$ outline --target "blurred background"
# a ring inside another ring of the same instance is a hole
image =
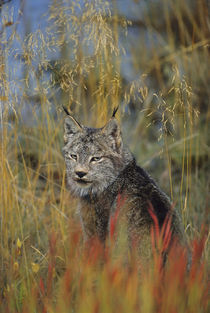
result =
[[[60,233],[61,243],[65,246],[70,219],[75,215],[75,201],[66,190],[65,179],[65,168],[61,149],[63,145],[63,120],[65,115],[62,109],[63,104],[85,126],[102,127],[108,120],[114,107],[119,106],[118,118],[122,126],[124,140],[129,146],[141,166],[145,168],[171,198],[176,207],[180,210],[186,232],[190,239],[199,234],[203,225],[208,223],[208,208],[209,178],[208,169],[209,137],[208,126],[210,114],[209,108],[210,78],[209,46],[210,40],[209,2],[204,0],[114,0],[110,1],[30,0],[0,0],[0,109],[1,195],[0,199],[1,213],[1,264],[8,264],[8,253],[12,248],[12,243],[18,238],[25,243],[27,260],[42,262],[42,257],[35,249],[44,255],[47,245],[49,231],[53,229]]]

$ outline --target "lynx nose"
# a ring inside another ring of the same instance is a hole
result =
[[[86,172],[80,171],[76,171],[76,175],[80,178],[82,178],[88,173]]]

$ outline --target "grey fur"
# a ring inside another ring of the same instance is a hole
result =
[[[104,244],[109,232],[110,217],[115,213],[116,209],[117,198],[119,194],[123,195],[125,202],[122,209],[122,215],[127,223],[128,239],[137,241],[140,254],[147,257],[151,254],[150,235],[151,226],[153,221],[148,209],[151,204],[157,217],[160,229],[162,227],[167,216],[171,216],[171,221],[172,239],[177,239],[181,244],[186,245],[185,235],[178,214],[175,209],[171,209],[171,204],[169,199],[164,192],[162,192],[146,171],[137,165],[135,159],[129,150],[123,143],[119,125],[113,114],[113,116],[103,128],[91,128],[80,125],[72,116],[66,117],[64,127],[65,132],[64,137],[65,145],[63,149],[66,164],[68,185],[72,193],[79,199],[80,209],[80,214],[84,232],[84,236],[86,241],[96,235]]]

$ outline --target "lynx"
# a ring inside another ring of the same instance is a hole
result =
[[[83,126],[73,118],[65,108],[64,109],[69,116],[65,118],[64,129],[64,139],[65,145],[63,149],[66,166],[68,184],[71,191],[79,200],[79,209],[84,235],[84,239],[88,240],[96,236],[104,245],[110,232],[110,221],[117,211],[119,194],[124,199],[119,217],[125,221],[127,235],[129,246],[133,240],[137,244],[137,248],[140,254],[148,257],[151,253],[151,245],[149,244],[151,236],[151,228],[154,223],[154,220],[151,215],[151,209],[158,219],[158,228],[162,228],[166,219],[170,217],[171,225],[171,241],[175,240],[185,245],[186,242],[184,232],[177,211],[173,209],[169,199],[163,191],[161,191],[155,182],[144,169],[137,165],[134,157],[122,140],[120,127],[115,116],[117,110],[115,109],[111,118],[103,128],[92,128]]]

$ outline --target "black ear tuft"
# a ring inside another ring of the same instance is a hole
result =
[[[70,114],[66,107],[62,106],[64,111],[67,115],[71,115]]]
[[[113,111],[112,118],[115,118],[115,116],[119,108],[119,106],[115,107]]]

